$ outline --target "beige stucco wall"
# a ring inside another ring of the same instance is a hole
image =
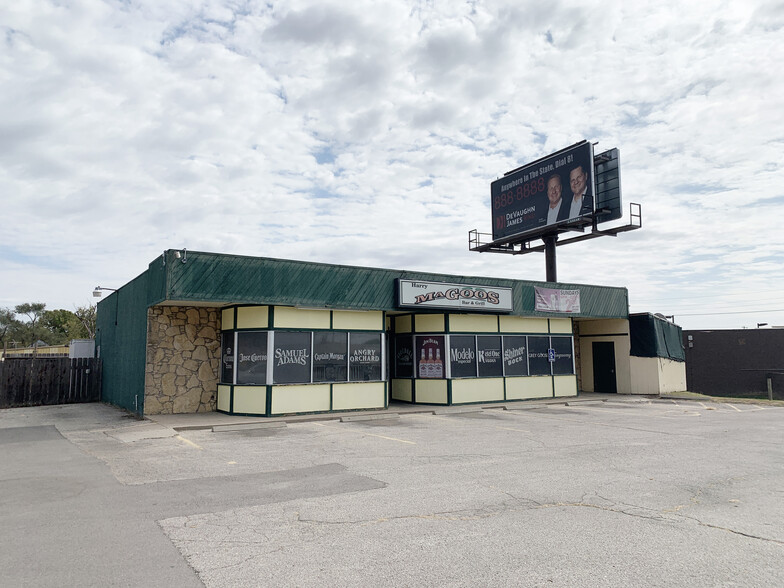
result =
[[[581,390],[588,392],[594,392],[594,386],[592,344],[595,341],[614,343],[616,370],[616,380],[617,392],[621,394],[632,394],[629,325],[628,320],[622,319],[604,319],[602,320],[580,320],[578,324],[579,336],[580,380]]]
[[[220,354],[219,335],[220,331],[219,310],[214,308],[174,307],[157,306],[148,310],[147,357],[146,364],[144,414],[161,414],[207,412],[215,410]]]
[[[671,392],[686,391],[686,377],[685,362],[679,362],[664,358],[655,357],[653,358],[631,357],[632,385],[632,394],[657,394]]]

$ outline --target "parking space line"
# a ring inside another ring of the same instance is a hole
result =
[[[592,410],[600,412],[613,412],[631,416],[647,415],[656,418],[672,418],[669,416],[664,416],[672,413],[676,413],[680,416],[679,410],[671,409],[664,410],[662,414],[649,414],[648,411],[638,411],[632,412],[628,409],[613,409],[609,407],[570,406],[569,408],[576,408],[580,410]],[[699,411],[688,410],[679,405],[678,409],[684,413],[690,413],[690,416],[700,416]]]
[[[726,404],[738,412],[744,412],[733,405],[729,403],[726,403]]]
[[[529,430],[523,430],[514,428],[497,426],[495,428],[503,430],[513,431],[518,432],[527,433],[531,433],[531,431]]]
[[[369,436],[398,442],[408,444],[416,445],[415,442],[382,435],[374,434],[360,431],[346,430],[341,430],[336,427],[327,425],[322,423],[314,422],[312,424],[338,432],[343,433],[348,433],[357,434],[365,436]]]
[[[199,450],[203,450],[203,448],[197,444],[179,435],[178,434],[175,438]]]

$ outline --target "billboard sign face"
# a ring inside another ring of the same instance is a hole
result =
[[[581,219],[590,220],[594,212],[594,169],[592,144],[585,141],[529,164],[491,183],[491,201],[493,240],[526,235],[533,238],[538,235],[546,234],[551,227],[572,223]]]
[[[464,311],[507,312],[513,311],[512,289],[504,287],[471,285],[398,279],[397,283],[398,297],[398,307],[457,309]]]

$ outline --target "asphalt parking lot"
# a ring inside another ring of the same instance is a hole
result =
[[[156,422],[131,420],[120,410],[97,404],[0,410],[0,568],[5,586],[478,586],[784,586],[784,407],[618,397],[605,401],[579,402],[506,410],[500,408],[440,414],[401,414],[378,420],[292,422],[271,427],[234,430],[174,430]]]

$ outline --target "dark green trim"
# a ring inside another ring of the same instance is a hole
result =
[[[332,411],[334,410],[334,406],[333,389],[334,383],[329,383],[329,395],[330,399],[329,403],[330,409],[328,410]]]
[[[450,313],[444,313],[444,323],[445,333],[450,334],[451,334],[450,329]]]
[[[388,381],[384,381],[384,406],[386,410],[389,406],[389,395],[391,388],[388,383]]]
[[[417,379],[412,379],[411,394],[411,402],[412,404],[416,404],[416,385]]]
[[[274,328],[275,323],[274,319],[275,311],[274,313],[275,306],[273,305],[269,305],[268,322],[268,329]]]
[[[265,416],[271,416],[272,414],[271,410],[272,394],[272,385],[267,385],[266,388],[265,414]]]
[[[507,386],[506,388],[507,381],[507,377],[505,376],[501,379],[503,379],[503,389],[504,401],[507,401]]]
[[[447,406],[451,406],[453,404],[452,401],[452,379],[448,379],[447,382]]]
[[[234,305],[233,310],[233,329],[237,331],[238,325],[238,307]]]
[[[329,310],[330,320],[330,330],[334,330],[334,311]]]
[[[232,415],[234,412],[234,385],[230,385],[230,403],[229,410]]]

